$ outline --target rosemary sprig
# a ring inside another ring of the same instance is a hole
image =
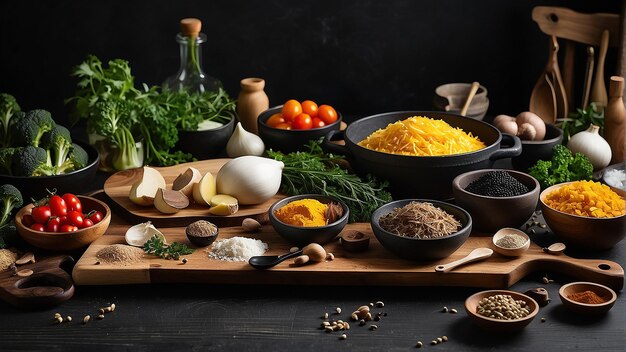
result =
[[[377,208],[391,200],[391,195],[386,191],[387,183],[378,181],[373,177],[368,175],[365,180],[341,167],[345,161],[342,156],[324,153],[318,141],[311,141],[308,145],[309,152],[298,152],[286,154],[269,150],[268,155],[276,160],[282,161],[285,165],[283,169],[281,191],[289,195],[304,194],[308,193],[328,195],[345,202],[350,210],[350,222],[366,222],[370,220],[371,213]]]
[[[154,235],[145,243],[143,249],[145,253],[151,254],[165,259],[169,259],[178,260],[181,255],[192,254],[194,250],[181,243],[175,242],[169,245],[164,242],[162,238],[157,235]]]

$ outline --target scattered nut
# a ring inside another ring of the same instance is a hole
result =
[[[100,308],[99,310],[99,314],[102,315],[106,312],[105,311],[104,308]]]
[[[54,319],[55,319],[62,316],[61,315],[61,314],[57,312],[57,313],[54,314]]]
[[[58,324],[61,324],[63,321],[63,319],[60,315],[59,317],[55,318],[55,322]]]
[[[340,314],[342,310],[340,309],[342,308],[338,307],[336,309],[336,313],[339,314]]]
[[[182,264],[186,264],[188,262],[187,258],[182,258]]]
[[[376,307],[384,307],[384,302],[380,301],[377,301],[376,303]]]
[[[329,333],[333,332],[334,330],[331,326],[327,326],[323,328],[325,329],[324,330]]]
[[[328,252],[326,256],[326,260],[332,261],[335,258],[333,253]]]
[[[430,344],[433,345],[437,345],[438,342],[435,340],[433,340],[433,342],[432,340]]]
[[[328,313],[324,313],[323,318],[324,319],[328,319],[329,315]]]
[[[453,308],[451,310],[450,308],[450,313],[454,314],[458,313],[457,309]]]
[[[542,324],[543,323],[546,321],[545,317],[542,317],[541,320]]]
[[[359,325],[362,326],[366,325],[366,323],[364,319],[362,319],[359,321]]]
[[[110,305],[111,311],[114,311],[116,307],[117,306],[113,303]]]
[[[342,334],[340,337],[341,340],[343,340],[347,339],[347,335],[346,334]]]
[[[423,346],[423,345],[422,341],[417,341],[416,346],[414,347],[418,348],[422,348]]]
[[[352,313],[351,315],[351,319],[354,321],[358,321],[359,319],[358,315],[356,314],[358,313]]]
[[[370,307],[374,307],[374,303],[372,302],[370,302],[369,305]]]
[[[365,317],[366,322],[367,321],[371,321],[372,319],[371,313],[368,312]]]
[[[439,343],[442,343],[443,341],[444,340],[440,337],[439,337],[435,340]]]
[[[97,316],[97,319],[101,319],[99,320],[104,319],[104,315],[102,314],[101,314]]]
[[[447,342],[448,341],[448,337],[445,335],[440,338],[444,341],[442,342]]]
[[[449,311],[448,307],[444,306],[442,310],[442,312],[447,313]]]
[[[91,318],[90,315],[85,315],[87,316],[84,316],[82,323],[83,324],[87,324],[85,323],[89,322],[90,318]]]
[[[373,330],[372,331],[377,329],[379,327],[376,325],[371,325],[369,329],[369,330]]]
[[[65,320],[68,322],[71,322],[72,321],[72,317],[68,315]]]
[[[244,218],[242,222],[242,227],[245,232],[255,232],[260,230],[261,229],[261,225],[257,220],[250,218]]]
[[[364,311],[368,312],[370,311],[370,307],[369,306],[365,306],[365,305],[360,307],[356,310],[360,311]]]

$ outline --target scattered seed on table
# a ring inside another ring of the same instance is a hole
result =
[[[380,308],[384,307],[384,302],[380,301],[377,301],[375,305]]]
[[[182,260],[182,264],[186,264],[188,262],[187,258],[183,258]]]
[[[540,228],[544,229],[548,226],[547,225],[542,223],[542,224],[539,225]]]
[[[323,313],[325,314],[321,317],[324,319],[328,319],[329,315],[328,313]]]
[[[436,345],[438,342],[436,340],[432,340],[430,344],[432,345]]]
[[[531,229],[530,232],[530,233],[535,234],[536,233],[535,229]]]
[[[446,306],[444,306],[442,310],[442,312],[447,313],[448,311],[448,307]]]
[[[339,307],[336,308],[336,313],[339,314],[341,313],[342,309]]]
[[[541,319],[542,324],[543,323],[547,320],[543,317]]]
[[[111,311],[114,311],[116,307],[117,306],[113,303],[110,305]]]
[[[371,325],[369,329],[370,330],[375,330],[379,327],[376,325]]]
[[[63,322],[63,318],[59,316],[59,318],[58,316],[55,320],[57,324],[61,324]]]
[[[370,307],[374,307],[374,303],[372,302],[370,302],[369,305]]]
[[[416,346],[414,347],[418,348],[422,348],[423,346],[423,345],[422,341],[417,341]]]
[[[356,313],[352,313],[351,318],[353,321],[358,321],[359,319],[357,314]]]
[[[364,319],[362,319],[359,321],[359,325],[362,326],[366,325],[366,323]]]
[[[328,254],[327,252],[326,260],[332,261],[332,259],[333,261],[335,257],[334,254],[329,252]]]
[[[68,322],[71,322],[72,321],[72,317],[68,315],[65,320]]]
[[[448,337],[445,335],[441,337],[443,341],[443,342],[447,342],[448,341]]]
[[[450,313],[454,314],[458,313],[457,309],[453,308],[451,310],[450,308]]]
[[[381,319],[379,315],[375,316],[373,320],[377,322],[381,320],[379,319]]]
[[[340,337],[341,340],[343,340],[347,339],[347,335],[346,334],[342,334]]]
[[[443,339],[440,337],[439,337],[435,340],[439,343],[443,342]]]
[[[85,315],[87,316],[84,316],[82,323],[85,324],[88,322],[89,322],[90,318],[91,318],[90,315]]]
[[[334,329],[332,327],[328,326],[327,326],[324,328],[326,332],[330,333],[334,331]]]
[[[55,320],[59,317],[61,317],[61,314],[57,312],[57,313],[54,314],[54,318]]]
[[[101,320],[102,319],[104,319],[104,315],[102,314],[98,315],[97,318]]]

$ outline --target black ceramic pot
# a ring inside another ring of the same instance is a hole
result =
[[[457,206],[447,203],[433,200],[423,199],[405,199],[391,202],[380,207],[372,214],[371,223],[372,230],[378,240],[385,248],[399,257],[410,260],[419,261],[428,261],[441,259],[447,257],[453,253],[466,241],[470,234],[472,229],[472,219],[468,212]],[[461,229],[449,236],[437,238],[421,239],[396,235],[381,228],[379,222],[380,217],[388,214],[396,208],[400,208],[413,201],[420,202],[428,202],[452,215],[461,222]]]
[[[186,153],[191,153],[196,159],[201,160],[209,159],[214,157],[221,153],[225,148],[234,130],[235,124],[236,123],[235,119],[231,119],[228,123],[220,127],[213,129],[201,131],[179,131],[179,140],[177,144],[177,148]]]
[[[324,137],[329,131],[339,131],[342,118],[341,113],[337,112],[339,118],[333,123],[320,128],[305,130],[288,130],[273,128],[266,123],[271,116],[281,111],[282,105],[268,109],[258,116],[258,127],[259,135],[265,144],[266,149],[272,149],[275,151],[280,151],[286,153],[306,150],[305,146],[309,140],[317,140]]]
[[[325,137],[323,146],[329,152],[347,156],[352,165],[358,173],[375,175],[380,179],[389,181],[394,198],[414,198],[447,199],[452,198],[452,180],[459,174],[473,170],[491,168],[495,160],[517,156],[521,153],[521,143],[518,137],[501,133],[493,126],[485,122],[443,112],[405,111],[379,114],[358,120],[349,125],[345,131],[331,131]],[[453,127],[458,127],[477,137],[486,144],[485,148],[474,152],[444,156],[434,156],[430,157],[398,155],[379,152],[362,147],[357,144],[377,130],[397,121],[405,119],[412,116],[424,116],[445,121]],[[345,140],[345,147],[331,142],[340,139]],[[501,147],[501,143],[506,143],[507,147]]]
[[[88,153],[88,165],[84,168],[61,175],[34,177],[0,175],[0,184],[11,184],[20,190],[25,204],[29,203],[31,198],[38,199],[48,195],[47,189],[50,190],[56,189],[58,194],[62,195],[65,193],[81,194],[85,191],[93,189],[92,181],[98,169],[99,161],[99,155],[97,150],[92,146],[86,143],[75,141],[74,142],[82,147]]]
[[[563,131],[559,128],[551,124],[546,124],[546,133],[544,139],[540,141],[521,141],[522,145],[522,151],[519,156],[512,158],[512,165],[515,170],[525,172],[539,160],[551,160],[553,153],[553,147],[561,143],[563,139]]]

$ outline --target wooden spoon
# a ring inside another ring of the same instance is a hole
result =
[[[609,38],[609,30],[604,30],[602,35],[599,54],[595,74],[595,78],[592,86],[591,95],[591,102],[596,102],[599,106],[606,107],[608,103],[608,99],[607,92],[604,79],[604,64],[608,48]]]
[[[446,273],[459,266],[467,263],[476,261],[488,258],[493,254],[493,250],[489,248],[476,248],[469,253],[466,257],[450,263],[442,265],[438,265],[435,269],[436,272],[442,272]]]
[[[551,36],[551,42],[549,59],[544,71],[534,87],[530,99],[529,110],[541,117],[544,122],[553,124],[558,116],[563,116],[567,114],[567,101],[562,80],[558,66],[558,59],[557,55],[559,47],[555,37]]]
[[[467,112],[472,101],[476,93],[480,86],[479,82],[473,82],[470,89],[468,96],[460,112],[461,117],[462,116],[466,116]]]
[[[594,61],[595,60],[594,49],[591,45],[587,49],[587,54],[586,73],[584,79],[582,106],[583,110],[588,106],[592,79],[593,75]]]

